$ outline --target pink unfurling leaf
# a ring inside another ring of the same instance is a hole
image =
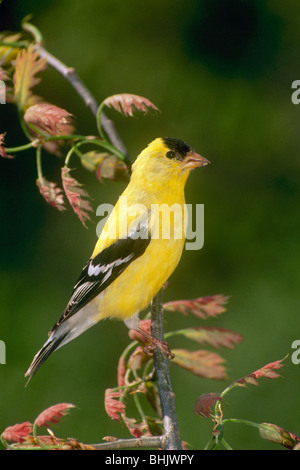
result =
[[[27,436],[32,432],[32,423],[31,423],[27,421],[27,422],[15,424],[15,425],[7,427],[2,434],[2,438],[7,441],[16,443],[20,443],[24,441]]]
[[[104,401],[105,407],[106,412],[111,419],[114,420],[120,421],[120,414],[124,412],[125,410],[125,404],[116,399],[121,396],[121,391],[120,391],[113,389],[109,388],[105,390],[105,397]]]
[[[185,300],[171,301],[164,304],[164,309],[168,311],[176,311],[186,315],[190,313],[200,318],[205,319],[209,317],[213,317],[222,313],[227,309],[224,306],[228,300],[228,297],[221,295],[214,295],[212,296],[207,296],[189,300]]]
[[[5,134],[0,134],[0,155],[1,157],[10,159],[14,158],[14,157],[6,153],[4,145],[4,140]]]
[[[136,419],[134,418],[130,418],[126,416],[124,416],[124,422],[130,433],[130,434],[136,438],[143,436],[152,435],[146,431],[148,427],[146,423],[138,423]]]
[[[187,329],[178,330],[178,332],[189,339],[201,344],[206,343],[213,347],[218,348],[223,347],[233,349],[236,344],[240,343],[243,339],[241,335],[233,331],[224,328],[212,327],[192,327]]]
[[[194,408],[194,412],[201,415],[206,417],[210,417],[211,413],[211,408],[217,401],[222,400],[222,397],[217,393],[215,393],[211,392],[213,393],[202,394],[197,400]]]
[[[125,380],[126,366],[125,361],[123,356],[121,356],[118,363],[117,374],[117,378],[118,386],[124,386],[125,384]]]
[[[70,409],[75,407],[76,406],[70,403],[59,403],[57,404],[49,407],[39,414],[35,421],[35,424],[41,427],[46,427],[53,423],[55,423],[59,422],[61,418],[67,414],[70,410]]]
[[[84,226],[86,227],[86,220],[90,220],[88,212],[91,212],[92,210],[90,203],[88,199],[89,198],[88,193],[84,190],[79,182],[74,178],[70,176],[70,169],[66,167],[62,167],[62,181],[64,190],[67,197],[74,211]]]
[[[116,94],[109,97],[105,99],[104,104],[108,107],[113,107],[117,111],[124,114],[126,116],[132,117],[134,114],[134,110],[142,112],[146,114],[149,110],[158,111],[158,108],[151,102],[147,99],[137,95],[124,93],[122,94]]]
[[[27,124],[32,124],[39,130],[47,134],[52,135],[66,135],[70,133],[71,123],[71,119],[72,115],[65,110],[54,105],[48,103],[42,102],[29,107],[26,111],[24,115],[24,119]]]
[[[56,183],[50,182],[43,178],[42,180],[38,179],[37,180],[36,182],[40,192],[46,201],[48,203],[60,211],[62,211],[66,209],[64,203],[64,199],[62,191],[62,189],[57,186]]]
[[[130,356],[128,360],[128,368],[133,371],[136,371],[140,369],[145,363],[149,361],[149,356],[145,353],[143,349],[145,349],[140,345],[135,348],[135,349]]]
[[[175,355],[171,362],[189,371],[198,376],[218,380],[222,380],[226,378],[226,374],[225,369],[223,365],[224,359],[216,353],[211,352],[204,350],[190,351],[183,349],[172,349],[172,351]]]
[[[280,377],[280,375],[276,372],[274,371],[279,369],[283,366],[282,361],[285,359],[282,359],[268,364],[248,375],[237,380],[234,383],[242,386],[246,384],[258,385],[257,379],[263,377],[267,378],[272,379]]]

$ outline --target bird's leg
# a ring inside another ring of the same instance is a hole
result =
[[[150,344],[145,346],[143,349],[146,354],[152,353],[154,349],[159,348],[169,359],[173,359],[175,356],[171,351],[169,346],[167,342],[159,340],[160,339],[155,338],[145,331],[139,327],[138,327],[134,330],[136,331],[150,341]]]

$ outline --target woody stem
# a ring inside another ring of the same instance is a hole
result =
[[[165,437],[164,446],[164,450],[180,450],[182,449],[175,404],[175,395],[172,389],[170,374],[169,359],[160,348],[156,348],[153,352],[154,358],[154,362],[157,378],[158,387],[162,411]],[[151,332],[154,337],[163,342],[164,338],[163,319],[163,298],[162,289],[153,299],[151,305]]]

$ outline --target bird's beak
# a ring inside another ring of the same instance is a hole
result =
[[[187,153],[181,164],[182,168],[187,169],[192,169],[198,167],[204,166],[210,163],[210,161],[209,161],[200,155],[192,151],[188,153]]]

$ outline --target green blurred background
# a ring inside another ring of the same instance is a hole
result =
[[[272,0],[132,0],[128,2],[121,0],[64,0],[48,2],[4,0],[0,7],[1,30],[19,30],[22,17],[33,12],[32,22],[43,32],[47,49],[75,69],[99,102],[113,93],[130,92],[147,97],[161,109],[161,115],[129,119],[110,113],[129,152],[133,159],[156,136],[172,136],[186,141],[212,162],[210,166],[192,173],[186,191],[187,203],[205,203],[205,244],[201,251],[186,251],[164,294],[166,300],[221,294],[230,296],[227,312],[217,319],[206,321],[205,325],[226,327],[238,332],[246,339],[234,350],[219,351],[226,359],[228,378],[224,383],[201,379],[171,364],[171,370],[182,437],[194,449],[202,449],[209,439],[212,426],[209,420],[193,415],[194,404],[199,394],[221,391],[232,381],[289,354],[278,380],[261,379],[259,386],[233,390],[223,407],[225,416],[274,423],[300,435],[300,366],[291,362],[291,343],[300,337],[299,304],[299,230],[300,226],[299,153],[300,108],[291,102],[291,83],[299,78],[300,28],[300,2]],[[104,435],[129,437],[128,431],[105,415],[103,401],[104,389],[115,386],[118,357],[128,343],[127,328],[121,323],[108,321],[98,325],[54,354],[25,389],[24,372],[47,336],[47,332],[64,308],[74,284],[95,243],[96,216],[86,231],[71,210],[61,213],[46,204],[36,188],[35,152],[27,151],[10,160],[0,161],[0,339],[6,342],[7,365],[0,365],[0,430],[11,424],[34,419],[42,409],[59,402],[72,402],[79,408],[53,429],[61,437],[75,437],[84,442],[100,442]],[[37,90],[41,96],[75,114],[78,133],[96,133],[95,120],[68,83],[49,68]],[[124,187],[124,183],[108,182],[101,184],[78,164],[77,176],[92,196],[94,209],[102,202],[114,203]],[[231,424],[225,430],[225,438],[236,449],[273,449],[276,445],[260,439],[255,429]],[[6,105],[0,108],[1,132],[6,131],[7,147],[25,143],[14,106]],[[44,153],[44,172],[49,180],[59,182],[61,160]],[[167,315],[166,329],[199,324],[196,319],[182,317],[176,313]],[[170,346],[189,346],[175,341]]]

